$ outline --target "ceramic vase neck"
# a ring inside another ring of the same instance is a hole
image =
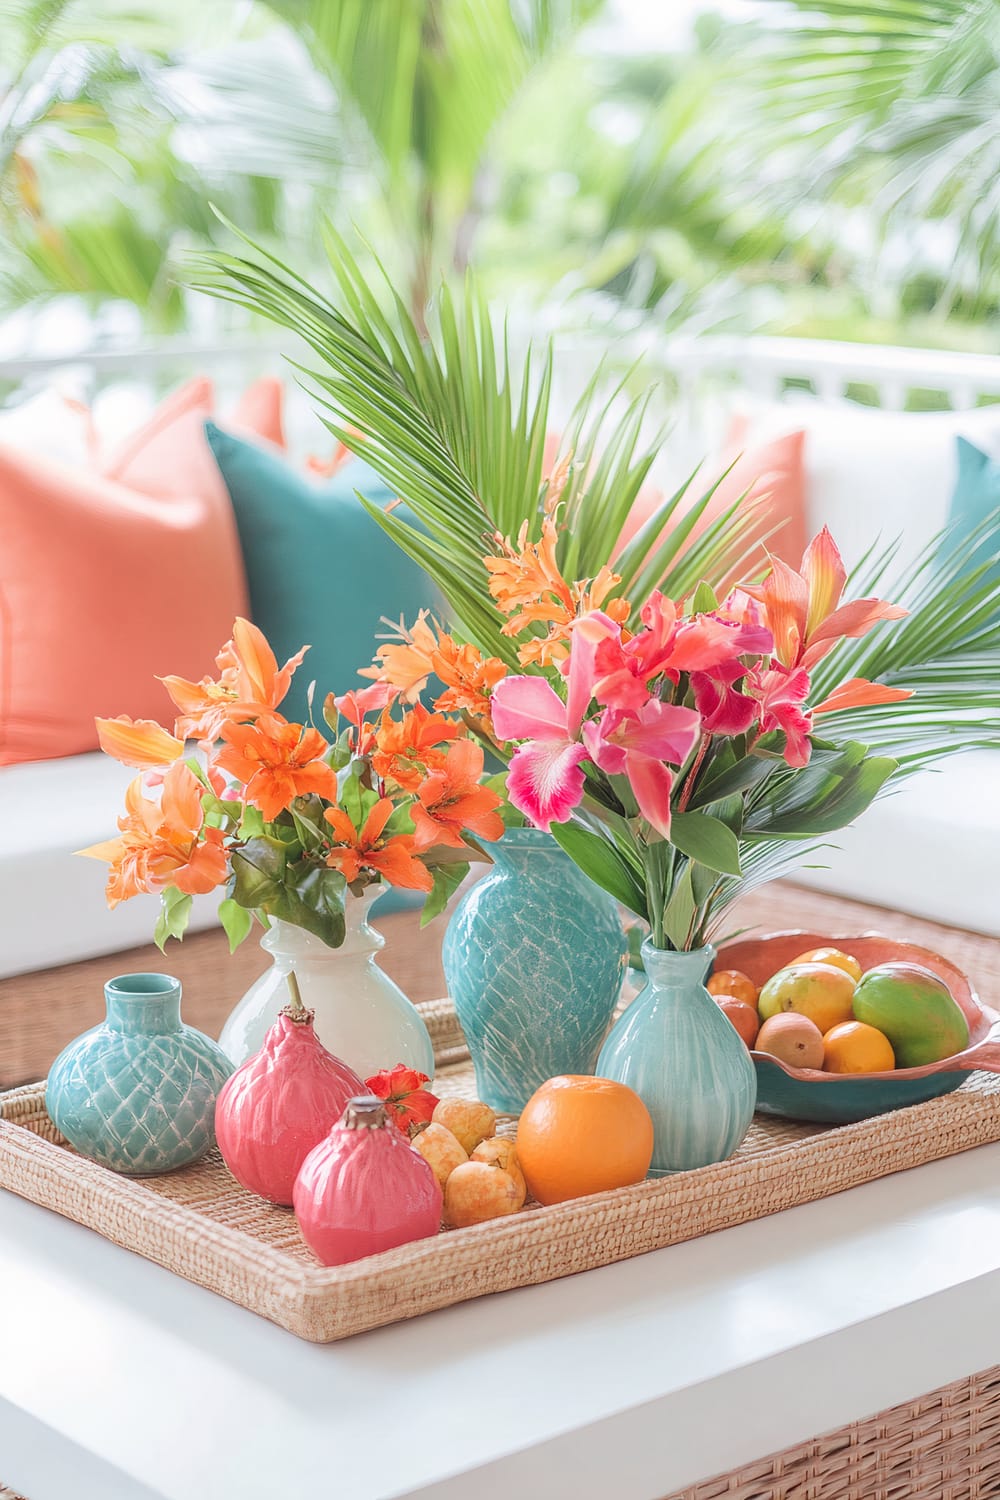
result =
[[[180,982],[170,976],[159,974],[133,974],[114,978],[105,985],[105,996],[107,1009],[107,1023],[112,1029],[127,1035],[159,1035],[180,1032],[182,1028],[180,1009],[182,991]]]
[[[670,988],[703,985],[716,954],[715,948],[710,944],[688,951],[667,950],[658,947],[649,939],[645,939],[641,951],[645,970],[651,983],[658,988]]]
[[[489,851],[498,867],[523,873],[539,871],[547,863],[572,862],[551,835],[534,827],[507,830],[498,841],[489,845]]]
[[[378,952],[386,945],[384,936],[369,925],[368,918],[373,902],[386,891],[382,884],[369,887],[360,897],[346,892],[344,905],[345,923],[345,938],[342,945],[332,948],[315,935],[289,923],[276,919],[261,939],[261,946],[277,960],[287,960],[294,966],[335,961],[344,956]]]

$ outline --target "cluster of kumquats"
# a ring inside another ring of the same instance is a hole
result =
[[[475,1099],[438,1098],[427,1090],[427,1077],[401,1065],[366,1080],[367,1087],[380,1098],[413,1147],[429,1164],[443,1192],[443,1222],[450,1228],[464,1227],[519,1212],[529,1196],[545,1206],[642,1181],[650,1167],[654,1127],[645,1105],[632,1089],[610,1080],[584,1075],[563,1075],[548,1080],[531,1096],[519,1117],[515,1139],[497,1134],[497,1116],[491,1107]]]
[[[708,981],[708,988],[750,1049],[772,1056],[788,1066],[837,1074],[867,1074],[924,1066],[955,1055],[969,1045],[969,1021],[942,978],[920,964],[889,961],[864,970],[856,957],[830,946],[805,951],[775,973],[759,988],[747,974],[734,969],[717,970]]]

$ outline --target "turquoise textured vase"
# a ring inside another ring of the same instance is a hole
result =
[[[703,984],[716,951],[710,946],[685,953],[658,949],[648,938],[641,949],[648,983],[614,1026],[601,1051],[596,1070],[598,1075],[624,1083],[641,1095],[655,1123],[651,1176],[702,1167],[728,1158],[743,1140],[754,1113],[757,1086],[754,1066],[743,1040]]]
[[[557,1074],[591,1074],[620,993],[627,945],[614,899],[591,882],[546,832],[515,828],[489,847],[495,862],[491,871],[468,891],[451,918],[443,944],[444,975],[474,1062],[478,1096],[496,1110],[518,1113],[540,1084]]]
[[[181,983],[170,976],[150,973],[120,976],[105,984],[106,1020],[70,1043],[54,1061],[47,1080],[46,1105],[54,1124],[79,1152],[116,1171],[132,1175],[154,1175],[186,1165],[203,1156],[215,1143],[214,1119],[216,1096],[235,1068],[220,1047],[204,1034],[182,1023],[180,1015]]]

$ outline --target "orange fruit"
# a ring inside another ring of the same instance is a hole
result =
[[[756,1051],[766,1053],[793,1067],[799,1068],[822,1069],[824,1062],[824,1045],[823,1036],[816,1025],[805,1016],[792,1012],[783,1012],[764,1021],[760,1028],[756,1043]]]
[[[785,1011],[793,1011],[810,1019],[823,1034],[839,1023],[853,1019],[854,979],[841,968],[819,963],[791,965],[779,971],[761,988],[758,1005],[762,1021]]]
[[[723,970],[714,972],[707,982],[707,989],[715,996],[729,996],[755,1008],[757,1004],[758,988],[746,974],[737,970]]]
[[[863,970],[859,961],[852,956],[833,947],[822,947],[805,952],[792,960],[792,964],[819,963],[839,968],[849,975],[857,982],[861,978]]]
[[[519,1119],[515,1150],[530,1193],[540,1203],[546,1205],[639,1182],[648,1172],[653,1150],[653,1124],[645,1104],[633,1090],[618,1082],[592,1076],[564,1075],[547,1080],[530,1098]]]
[[[717,1005],[725,1013],[749,1048],[753,1048],[760,1026],[758,1014],[754,1007],[728,995],[721,995],[717,997]]]
[[[848,1021],[834,1027],[824,1035],[824,1070],[839,1074],[886,1072],[895,1069],[895,1058],[892,1046],[885,1034],[873,1026],[857,1021]]]

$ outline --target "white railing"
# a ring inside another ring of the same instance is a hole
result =
[[[805,383],[823,400],[841,400],[853,385],[873,388],[877,405],[889,410],[903,410],[910,392],[935,392],[956,410],[973,408],[984,399],[1000,397],[1000,356],[795,338],[710,336],[664,338],[652,330],[630,337],[621,355],[645,354],[653,365],[674,376],[682,396],[694,402],[705,387],[739,386],[767,399],[781,399],[790,386]],[[37,389],[51,378],[68,377],[87,392],[118,379],[147,380],[152,384],[197,373],[251,372],[282,367],[281,354],[290,348],[290,342],[272,334],[228,344],[210,345],[173,340],[134,349],[99,350],[52,356],[0,359],[0,383]],[[575,360],[590,340],[566,340],[565,358]]]

